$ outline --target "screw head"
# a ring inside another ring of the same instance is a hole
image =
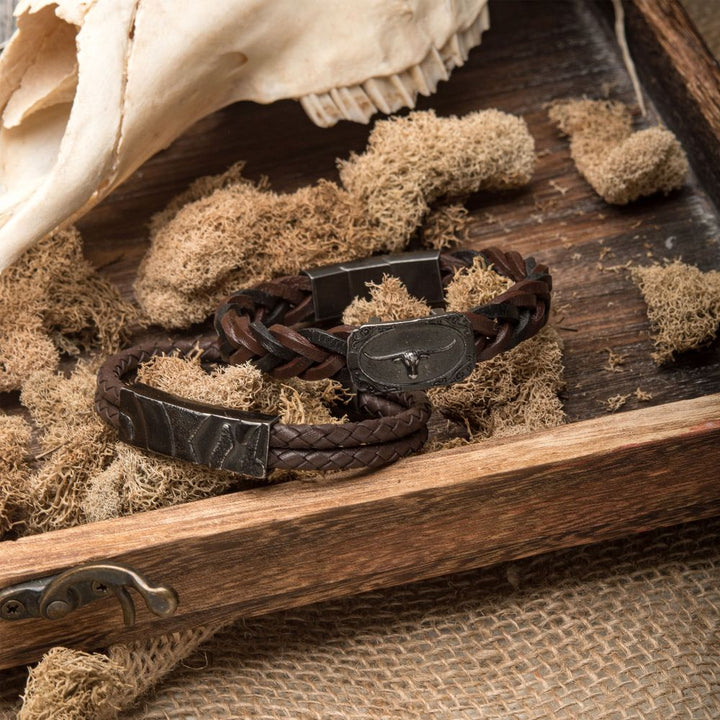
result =
[[[0,617],[9,620],[19,619],[25,616],[25,607],[23,603],[18,600],[12,599],[8,599],[0,608]]]
[[[94,594],[101,595],[107,595],[109,589],[106,583],[98,581],[92,581],[91,588]]]
[[[67,602],[60,600],[55,600],[48,605],[45,612],[47,618],[53,620],[63,618],[72,610],[72,606]]]

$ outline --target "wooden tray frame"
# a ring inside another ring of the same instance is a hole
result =
[[[123,629],[115,602],[97,603],[61,621],[0,622],[0,668],[36,661],[47,648],[57,644],[89,648],[243,615],[248,616],[642,531],[720,514],[720,393],[577,422],[545,431],[412,458],[379,472],[314,484],[291,483],[233,494],[157,511],[3,543],[0,547],[0,588],[87,562],[110,560],[134,566],[154,581],[174,585],[182,600],[176,616],[160,621],[141,608],[136,626]],[[715,200],[720,202],[720,71],[676,0],[632,0],[626,3],[628,34],[642,80],[669,125],[687,142],[694,170]]]

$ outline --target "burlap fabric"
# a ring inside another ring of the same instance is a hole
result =
[[[712,520],[586,548],[569,550],[519,562],[241,622],[207,642],[134,711],[123,715],[124,720],[173,720],[243,718],[345,719],[442,718],[601,720],[686,718],[716,720],[720,715],[720,520]]]

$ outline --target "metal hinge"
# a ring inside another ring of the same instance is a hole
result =
[[[122,608],[125,625],[133,625],[135,621],[135,607],[128,588],[132,588],[138,592],[151,612],[160,617],[173,615],[180,601],[174,588],[162,585],[152,586],[144,576],[129,567],[106,563],[100,563],[76,567],[59,574],[25,582],[0,590],[0,618],[9,621],[37,618],[54,620],[63,618],[76,609],[97,600],[113,595],[117,598]]]

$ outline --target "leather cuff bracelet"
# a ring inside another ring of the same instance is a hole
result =
[[[487,360],[536,334],[546,324],[550,305],[551,279],[547,267],[515,252],[490,248],[480,251],[461,250],[449,253],[419,252],[382,256],[310,270],[298,276],[283,277],[234,293],[219,306],[214,317],[222,359],[235,364],[249,361],[278,379],[296,376],[309,380],[334,377],[362,391],[409,391],[458,382],[469,374],[477,362]],[[400,277],[410,293],[435,307],[444,304],[444,289],[457,270],[470,267],[479,255],[498,273],[514,281],[514,285],[488,303],[462,312],[435,312],[427,317],[403,321],[371,323],[356,327],[342,325],[324,329],[300,326],[338,318],[355,296],[368,297],[367,281],[380,282],[384,274]]]
[[[357,408],[366,419],[336,424],[292,425],[279,423],[277,417],[189,401],[141,383],[128,384],[138,366],[155,355],[176,352],[183,356],[197,348],[197,344],[188,340],[174,343],[148,343],[130,348],[109,358],[99,370],[96,397],[96,411],[108,423],[118,429],[121,440],[151,451],[215,468],[228,470],[255,477],[264,477],[269,469],[332,470],[375,467],[390,463],[421,448],[427,436],[426,426],[430,413],[430,405],[422,393],[408,393],[384,396],[358,393]],[[214,363],[220,360],[216,344],[206,341],[201,359],[203,363]]]

